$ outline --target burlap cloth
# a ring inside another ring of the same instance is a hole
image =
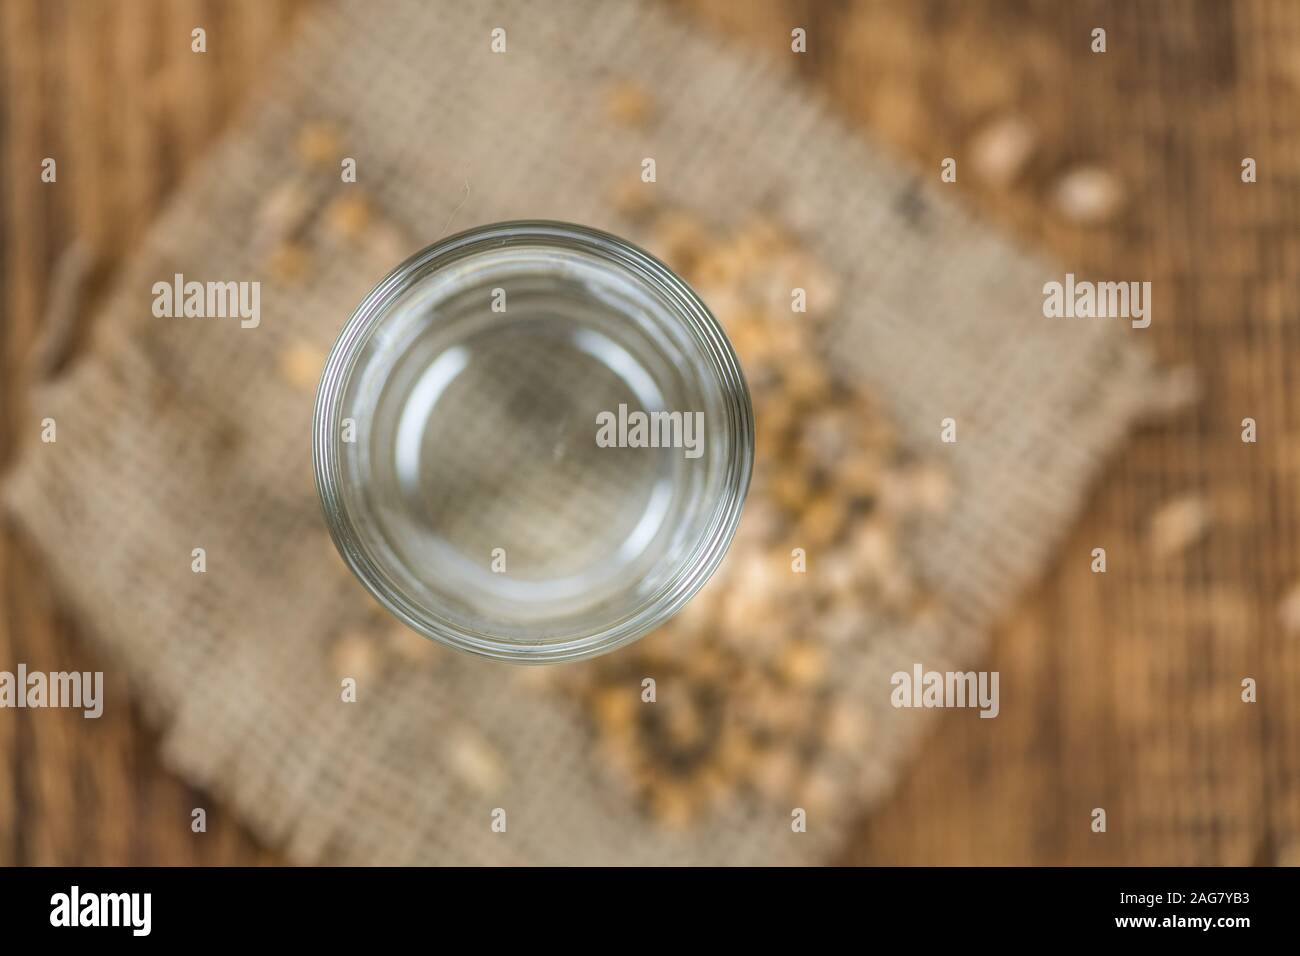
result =
[[[297,43],[244,121],[183,188],[125,271],[99,322],[96,345],[64,378],[33,390],[33,407],[58,421],[58,443],[30,447],[5,485],[5,504],[40,544],[65,595],[164,728],[165,758],[180,774],[226,799],[260,835],[306,863],[797,863],[821,860],[853,822],[850,812],[810,819],[807,833],[791,833],[790,807],[737,799],[679,831],[649,823],[598,771],[581,709],[563,691],[527,688],[519,669],[443,651],[434,668],[391,668],[362,686],[357,704],[343,704],[326,649],[340,628],[366,613],[360,585],[340,578],[313,488],[309,451],[312,395],[283,376],[279,357],[297,341],[325,350],[362,294],[404,254],[452,229],[505,218],[554,217],[634,235],[609,202],[605,185],[655,157],[660,197],[724,225],[767,207],[840,277],[843,321],[832,331],[832,354],[882,396],[909,444],[943,460],[957,485],[953,512],[910,544],[949,612],[928,625],[890,628],[865,620],[861,640],[834,651],[840,691],[859,705],[869,741],[840,774],[855,809],[865,809],[892,784],[927,721],[889,705],[889,675],[918,661],[933,669],[976,663],[990,624],[1034,573],[1074,512],[1090,477],[1150,397],[1150,373],[1134,333],[1115,320],[1048,321],[1041,314],[1041,284],[1052,274],[934,194],[881,158],[771,64],[745,58],[648,4],[392,3],[326,4],[306,17]],[[409,241],[354,247],[314,231],[307,277],[272,268],[256,239],[267,194],[300,172],[291,139],[306,119],[335,122],[359,173],[356,187],[340,184],[337,163],[309,182],[322,203],[338,190],[361,188]],[[235,320],[153,318],[151,287],[179,271],[189,279],[261,279],[262,326],[244,331]],[[622,77],[652,89],[660,110],[646,129],[601,124],[603,90]],[[498,754],[503,773],[466,773],[449,748],[468,733]],[[958,442],[940,444],[941,420],[957,420]],[[208,573],[191,572],[192,548],[206,548]],[[507,53],[491,53],[490,32],[507,29]],[[492,833],[490,814],[507,808],[508,832]]]

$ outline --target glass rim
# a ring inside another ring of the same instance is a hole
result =
[[[334,343],[322,373],[313,414],[313,461],[317,490],[331,538],[346,564],[371,594],[395,617],[422,635],[461,650],[496,660],[525,663],[548,663],[577,660],[610,651],[642,636],[679,611],[710,578],[731,545],[749,486],[754,456],[754,421],[749,391],[735,352],[716,319],[696,293],[664,263],[638,247],[610,233],[580,225],[548,220],[518,220],[476,226],[439,240],[410,256],[373,287],[352,313]],[[713,507],[700,538],[689,555],[654,594],[613,623],[560,640],[523,643],[468,629],[425,603],[414,601],[373,558],[345,506],[341,460],[342,400],[358,352],[394,302],[425,275],[477,252],[514,245],[558,247],[592,254],[646,282],[664,297],[671,313],[687,324],[718,381],[734,441],[722,480],[723,494]]]

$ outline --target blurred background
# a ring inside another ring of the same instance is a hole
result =
[[[1105,468],[1081,516],[1032,591],[998,629],[986,668],[1001,671],[1005,705],[993,732],[961,711],[940,714],[891,797],[858,824],[832,862],[886,864],[1300,864],[1300,558],[1296,551],[1300,456],[1290,364],[1300,354],[1295,291],[1300,272],[1300,5],[1281,0],[1172,0],[1164,3],[929,0],[874,2],[671,2],[676,14],[754,57],[780,61],[854,127],[922,176],[936,176],[943,157],[963,157],[951,196],[1031,249],[1078,273],[1152,280],[1157,318],[1141,336],[1179,376],[1183,395],[1166,421],[1137,433]],[[87,280],[87,316],[164,201],[229,123],[312,4],[307,0],[75,2],[71,0],[0,0],[0,402],[0,468],[15,456],[22,371],[50,310],[57,262],[77,242],[97,265]],[[68,711],[0,713],[0,864],[249,864],[284,862],[228,813],[161,767],[146,713],[111,707],[98,722]],[[45,670],[104,669],[112,697],[129,693],[64,611],[32,546],[7,525],[0,533],[0,668],[21,660]],[[181,38],[199,21],[241,43],[214,45],[202,69]],[[48,154],[78,169],[67,188],[41,190],[31,173]],[[1088,828],[1091,807],[1128,821],[1121,839],[1101,839]],[[195,806],[208,807],[208,838],[196,841],[177,823]],[[789,57],[790,27],[807,27],[809,54]],[[1090,573],[1091,551],[1100,545],[1112,555],[1107,575]],[[1242,677],[1259,681],[1258,703],[1240,703]],[[1242,418],[1258,421],[1258,443],[1241,443]],[[1090,52],[1093,28],[1107,29],[1107,53]],[[1258,183],[1241,183],[1242,158],[1256,160]],[[74,345],[88,334],[84,319],[70,330]],[[1155,548],[1168,560],[1127,559]]]

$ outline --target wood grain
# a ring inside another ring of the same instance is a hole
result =
[[[864,822],[839,859],[853,863],[1216,864],[1300,862],[1300,640],[1279,626],[1277,603],[1300,577],[1296,547],[1300,454],[1292,360],[1300,356],[1295,289],[1299,268],[1300,6],[1272,0],[1133,3],[934,0],[858,3],[769,0],[744,4],[678,0],[684,14],[826,94],[842,115],[924,177],[937,177],[942,157],[960,160],[953,196],[1079,275],[1153,282],[1155,319],[1143,335],[1164,360],[1196,367],[1205,393],[1199,408],[1142,432],[1106,471],[1040,585],[998,632],[989,666],[1002,674],[1002,715],[992,722],[953,712],[941,717],[898,792]],[[22,405],[28,355],[40,332],[56,261],[74,241],[85,245],[108,278],[188,169],[232,118],[308,3],[279,0],[96,3],[92,0],[8,0],[0,6],[0,402],[0,468],[33,433],[40,411]],[[0,715],[0,864],[277,863],[219,808],[162,769],[144,714],[111,709],[97,722],[61,710]],[[106,669],[78,627],[65,617],[33,551],[7,527],[0,531],[0,668],[23,660],[36,669]],[[1026,171],[1006,187],[980,181],[967,160],[974,135],[992,118],[1020,115],[1038,134]],[[1208,537],[1183,554],[1157,561],[1143,545],[1149,515],[1175,494],[1201,494],[1214,515]],[[1113,172],[1126,196],[1112,221],[1086,228],[1057,211],[1052,192],[1065,171],[1084,164]],[[188,50],[193,25],[207,28],[210,52],[199,58]],[[794,25],[808,29],[809,53],[793,57],[788,36]],[[39,182],[42,157],[59,158],[58,186]],[[1259,183],[1240,183],[1241,157],[1258,160]],[[1107,548],[1109,573],[1089,572],[1091,548]],[[1240,702],[1240,680],[1258,679],[1259,703]],[[1259,422],[1258,444],[1238,440],[1244,416]],[[190,833],[189,813],[207,807],[208,833]],[[1108,29],[1108,52],[1089,52],[1090,30]],[[1108,833],[1090,832],[1092,808],[1107,808]]]

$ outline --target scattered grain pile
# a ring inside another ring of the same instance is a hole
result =
[[[837,772],[837,758],[864,747],[869,731],[861,702],[842,695],[828,666],[829,649],[840,643],[871,641],[869,613],[900,616],[925,614],[930,600],[905,555],[904,540],[913,521],[945,511],[949,492],[943,473],[907,454],[879,404],[864,389],[835,377],[816,344],[837,303],[835,278],[771,223],[762,219],[724,235],[684,212],[645,215],[649,247],[690,282],[726,328],[744,367],[754,401],[757,447],[753,484],[735,545],[712,582],[671,623],[627,650],[575,668],[561,678],[587,702],[603,764],[617,785],[630,791],[648,814],[668,825],[685,825],[701,817],[716,803],[746,796],[783,806],[825,810],[840,803],[854,783],[850,774]]]

